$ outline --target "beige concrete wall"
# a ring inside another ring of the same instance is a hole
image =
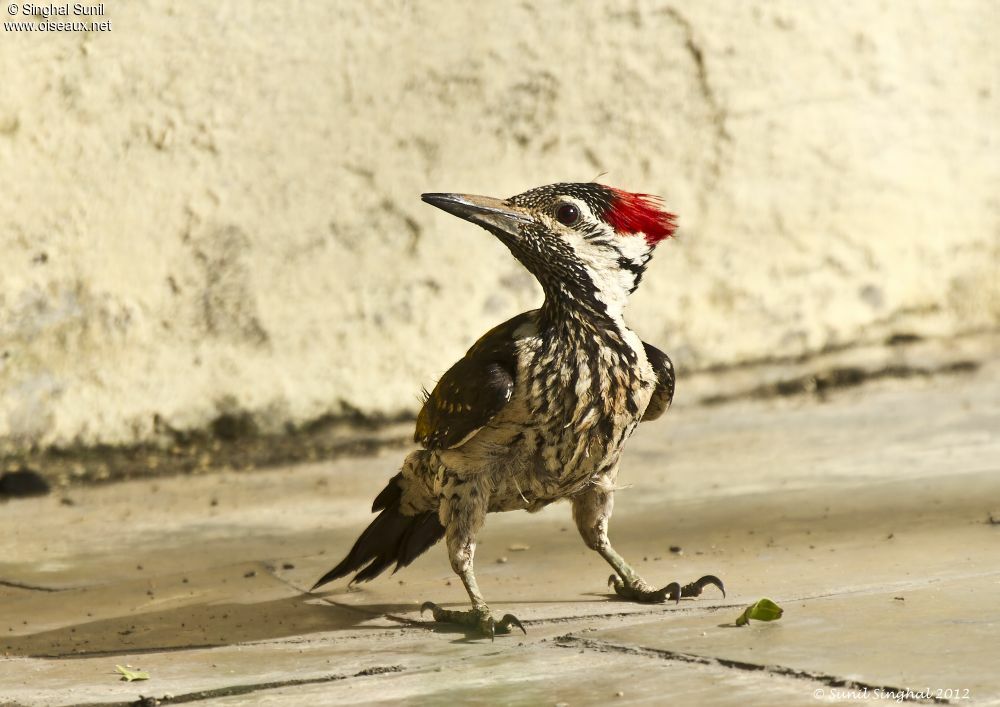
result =
[[[270,429],[348,410],[388,415],[416,409],[419,385],[429,385],[487,326],[539,303],[535,284],[491,236],[419,202],[422,190],[456,190],[506,196],[549,181],[590,180],[661,194],[680,217],[680,238],[661,247],[630,312],[633,324],[688,369],[812,351],[904,331],[943,336],[1000,324],[997,4],[991,1],[859,2],[349,2],[269,3],[245,0],[202,3],[137,1],[104,3],[113,29],[103,34],[3,32],[0,44],[0,447],[147,440],[156,434],[156,418],[177,429],[198,428],[223,411],[251,411]]]

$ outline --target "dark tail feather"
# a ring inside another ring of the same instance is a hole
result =
[[[361,535],[345,558],[316,582],[312,589],[359,570],[351,582],[368,581],[375,578],[395,562],[395,571],[409,564],[443,537],[446,531],[439,521],[437,511],[427,511],[411,516],[404,516],[399,510],[403,479],[402,474],[397,474],[377,497],[373,505],[373,511],[382,511]]]

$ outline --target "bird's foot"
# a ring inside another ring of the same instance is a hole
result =
[[[421,614],[430,609],[436,622],[451,623],[476,629],[483,635],[493,639],[496,634],[506,634],[511,632],[514,625],[526,634],[526,630],[518,619],[511,614],[506,614],[497,621],[487,606],[478,606],[466,611],[461,611],[444,609],[431,602],[425,602],[421,608]]]
[[[617,594],[622,598],[642,603],[661,603],[669,599],[679,603],[681,598],[698,597],[706,586],[713,585],[719,588],[725,598],[725,590],[722,581],[713,575],[707,575],[682,587],[679,583],[673,582],[658,590],[653,588],[640,578],[636,577],[630,582],[623,581],[617,574],[612,574],[609,578],[609,587],[613,586]]]

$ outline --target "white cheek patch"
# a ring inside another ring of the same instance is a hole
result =
[[[650,250],[643,234],[631,234],[627,235],[619,235],[618,245],[623,257],[632,261],[638,265],[642,265],[648,258]]]
[[[619,237],[619,246],[622,258],[632,263],[632,268],[624,267],[619,263],[619,273],[622,284],[628,294],[632,293],[638,285],[638,281],[645,266],[651,257],[651,249],[642,234],[631,234]]]
[[[576,231],[563,235],[564,241],[571,247],[576,256],[591,272],[604,270],[609,262],[614,258],[613,252],[607,249],[597,247],[589,241],[580,233]]]
[[[635,274],[627,268],[622,268],[618,262],[620,257],[631,258],[620,251],[621,243],[616,235],[611,236],[616,248],[610,248],[596,243],[585,238],[579,233],[574,233],[565,237],[566,242],[570,245],[576,256],[587,270],[595,288],[595,297],[605,305],[609,313],[619,313],[624,309],[628,295],[635,286]],[[641,237],[636,239],[645,245]]]
[[[558,203],[571,203],[579,209],[581,216],[580,224],[575,227],[568,227],[559,223],[551,213],[540,214],[540,220],[565,243],[571,248],[576,257],[587,270],[595,290],[594,296],[604,304],[608,312],[613,315],[621,313],[626,305],[628,296],[636,287],[639,274],[651,255],[651,249],[642,234],[623,234],[616,232],[601,219],[597,219],[586,202],[569,196],[562,196]],[[633,266],[622,266],[623,259]]]

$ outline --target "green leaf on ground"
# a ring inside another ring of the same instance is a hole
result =
[[[134,670],[129,666],[116,665],[116,671],[122,675],[121,681],[148,680],[150,677],[148,673],[144,671]]]
[[[780,619],[783,613],[783,609],[770,599],[764,598],[747,607],[741,615],[736,620],[736,626],[742,626],[747,625],[751,619],[762,621],[774,621]]]

